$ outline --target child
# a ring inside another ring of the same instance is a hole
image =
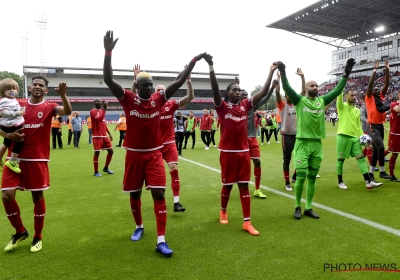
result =
[[[15,131],[23,127],[24,121],[23,114],[26,113],[22,109],[18,102],[15,98],[18,94],[19,87],[17,82],[9,78],[7,78],[0,81],[0,95],[2,98],[0,101],[0,129],[5,132],[10,133]],[[17,173],[21,172],[17,159],[22,148],[23,148],[24,142],[16,142],[13,148],[10,159],[4,163],[2,159],[6,151],[10,146],[12,144],[12,140],[5,138],[4,139],[3,145],[0,146],[0,167],[2,171],[3,165],[5,165],[13,171]]]

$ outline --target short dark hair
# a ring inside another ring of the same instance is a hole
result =
[[[228,102],[229,99],[228,94],[228,93],[233,86],[233,85],[238,84],[234,82],[234,83],[229,84],[226,90],[225,95],[224,101],[227,102]]]
[[[46,77],[40,75],[34,76],[32,78],[32,84],[35,79],[40,79],[44,81],[47,88],[49,83],[49,82],[46,78]]]

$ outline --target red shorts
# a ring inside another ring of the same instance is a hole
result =
[[[157,150],[149,152],[136,152],[128,150],[126,154],[125,161],[125,169],[123,183],[123,192],[134,192],[142,190],[143,183],[145,183],[146,189],[153,188],[166,188],[166,176],[164,164],[161,152],[160,150]]]
[[[248,138],[248,142],[250,154],[250,158],[253,159],[260,159],[260,151],[257,138],[253,137],[249,137],[251,138]]]
[[[250,158],[250,152],[221,152],[220,154],[221,176],[223,185],[231,185],[235,183],[246,183],[250,182],[251,165]]]
[[[400,153],[400,135],[391,134],[390,132],[388,142],[388,151],[389,151],[393,153]]]
[[[2,190],[9,190],[18,189],[30,191],[40,191],[48,189],[50,186],[50,180],[49,175],[48,162],[42,161],[20,161],[20,165],[21,173],[16,173],[12,171],[6,166],[4,164],[2,175]]]
[[[162,157],[168,164],[171,163],[178,163],[178,154],[175,143],[171,143],[167,144],[164,144],[164,147],[161,149]]]
[[[111,142],[109,138],[107,137],[96,137],[92,138],[92,139],[94,150],[95,151],[99,151],[107,149],[112,149],[113,147]]]

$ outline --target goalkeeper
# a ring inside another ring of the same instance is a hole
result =
[[[368,173],[368,170],[359,139],[360,136],[364,134],[360,122],[360,110],[355,106],[356,98],[356,93],[350,90],[345,93],[346,102],[343,102],[343,96],[341,93],[337,99],[336,106],[340,120],[336,140],[337,155],[338,157],[336,167],[338,179],[338,185],[340,189],[347,189],[342,177],[343,171],[343,164],[345,160],[351,156],[356,158],[359,169],[363,175],[366,184],[366,188],[370,189],[378,187],[382,185],[382,183],[378,183],[371,179]]]
[[[318,84],[312,80],[305,84],[306,95],[302,96],[294,91],[289,84],[285,72],[285,65],[280,61],[278,68],[281,74],[282,85],[285,92],[289,97],[296,109],[297,121],[297,131],[294,152],[295,165],[297,176],[295,187],[296,204],[294,216],[297,220],[301,218],[301,200],[304,184],[307,177],[306,196],[306,205],[304,215],[315,219],[319,219],[319,215],[314,212],[311,207],[315,189],[316,176],[317,176],[323,156],[321,139],[325,138],[325,130],[324,107],[333,101],[343,90],[350,74],[355,61],[354,59],[348,59],[345,69],[343,77],[335,88],[329,93],[318,98]]]

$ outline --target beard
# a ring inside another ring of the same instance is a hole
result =
[[[310,97],[317,97],[318,93],[318,91],[309,91],[307,92]]]

